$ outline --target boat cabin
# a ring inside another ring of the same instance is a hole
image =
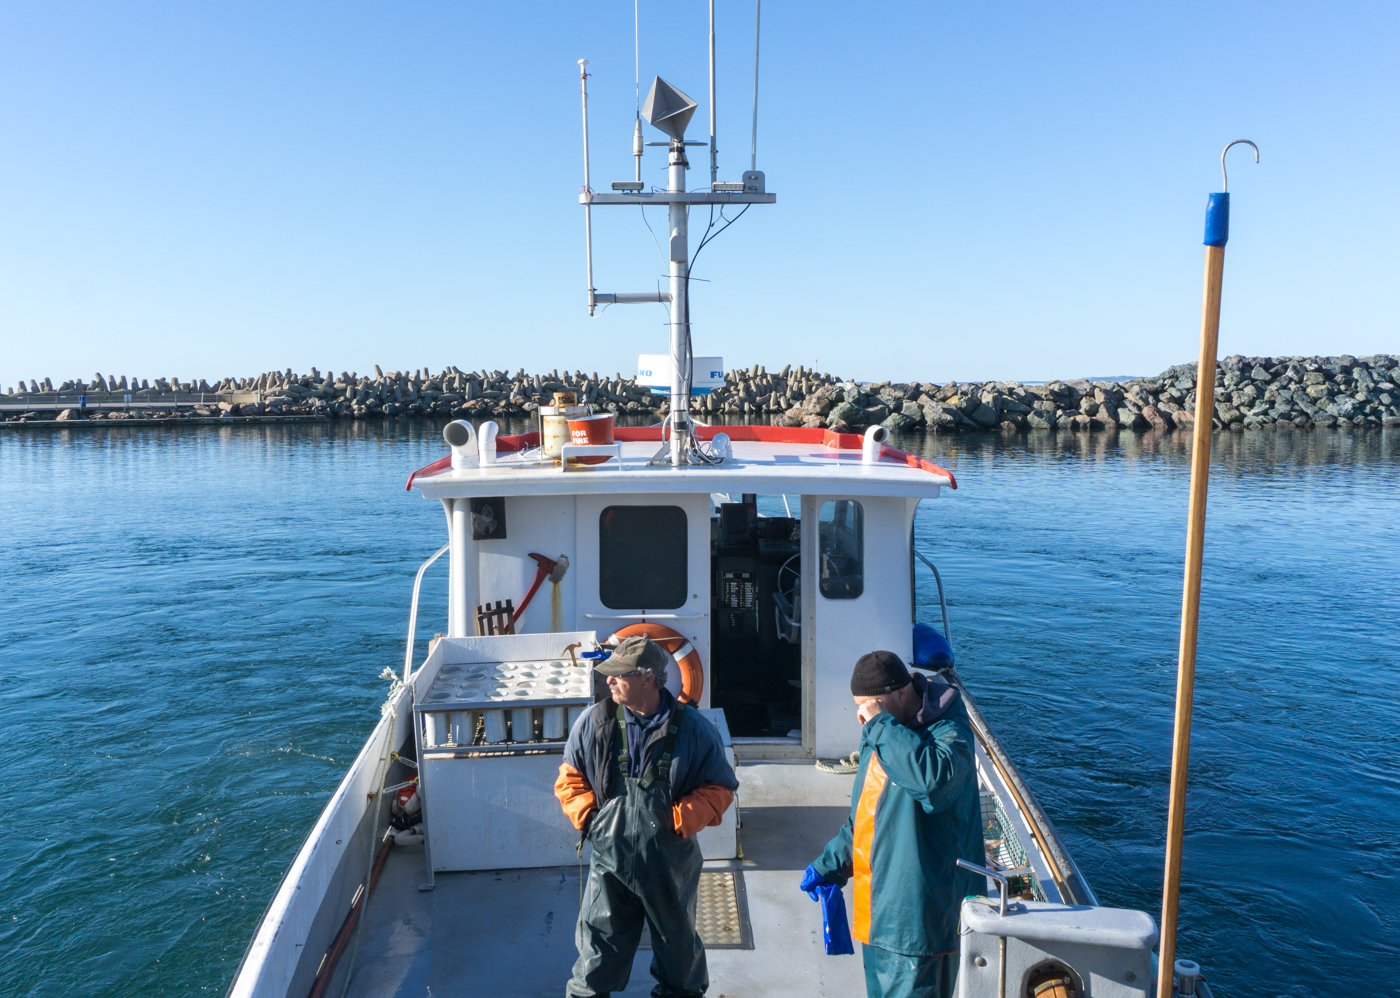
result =
[[[478,635],[594,632],[599,643],[620,632],[667,636],[676,660],[667,686],[699,707],[722,709],[739,759],[837,757],[856,750],[859,733],[848,688],[850,666],[862,653],[883,647],[910,661],[914,599],[913,518],[919,501],[957,484],[949,472],[883,444],[881,427],[864,436],[809,429],[765,427],[700,427],[701,438],[727,435],[726,459],[718,466],[648,464],[661,442],[661,428],[617,428],[615,452],[599,464],[574,467],[544,456],[534,434],[511,438],[481,434],[474,465],[453,469],[447,461],[415,473],[409,485],[443,504],[449,532],[449,639]],[[547,577],[526,605],[524,598],[542,572]],[[481,459],[489,440],[495,445],[494,461]],[[544,563],[568,565],[551,575]]]

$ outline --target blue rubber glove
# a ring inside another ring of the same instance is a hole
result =
[[[830,883],[816,869],[814,865],[809,865],[805,871],[799,889],[810,894],[813,900],[818,900],[818,896],[815,890],[818,885]]]
[[[809,865],[799,887],[821,904],[824,927],[824,944],[827,955],[854,955],[854,950],[847,920],[843,896],[840,887],[827,881],[813,866]]]

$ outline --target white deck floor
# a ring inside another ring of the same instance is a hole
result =
[[[478,995],[506,998],[562,997],[575,959],[574,931],[579,909],[579,867],[438,875],[432,893],[416,889],[425,878],[421,848],[394,849],[367,910],[348,994],[360,998],[453,998]],[[706,862],[706,870],[742,869],[755,948],[709,950],[710,995],[741,998],[768,996],[861,996],[865,992],[860,955],[827,957],[823,949],[819,906],[797,889],[802,873],[849,814],[852,778],[824,774],[807,764],[757,763],[739,765],[742,860]],[[626,996],[647,995],[654,983],[648,971],[651,951],[639,950]],[[348,949],[328,994],[338,996],[352,955]]]

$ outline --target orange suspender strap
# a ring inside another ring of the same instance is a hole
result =
[[[854,820],[853,835],[854,915],[853,936],[867,946],[870,940],[873,841],[876,816],[879,801],[888,778],[876,754],[872,751],[862,787]]]

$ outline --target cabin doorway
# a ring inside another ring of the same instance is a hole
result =
[[[716,494],[712,496],[710,706],[723,709],[730,732],[737,743],[758,742],[800,750],[803,726],[800,540],[800,496]]]

